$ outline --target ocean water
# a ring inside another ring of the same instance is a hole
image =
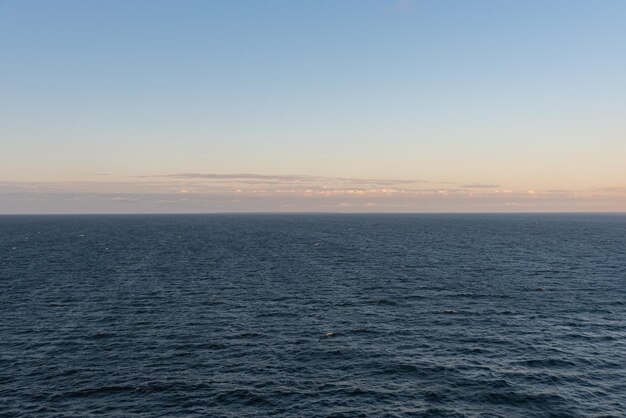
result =
[[[0,216],[0,416],[82,417],[95,416],[146,417],[200,416],[219,417],[393,417],[416,416],[469,417],[626,417],[626,215],[238,215],[120,216]]]

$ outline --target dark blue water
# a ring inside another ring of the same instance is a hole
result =
[[[391,416],[553,416],[626,416],[626,216],[608,215],[192,215],[184,216],[94,216],[0,217],[0,413],[4,416],[209,416],[213,417],[270,416],[368,417]]]

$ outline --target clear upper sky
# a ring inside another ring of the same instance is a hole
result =
[[[0,1],[0,213],[60,212],[333,211],[626,211],[626,0],[425,1],[365,0],[84,1]]]

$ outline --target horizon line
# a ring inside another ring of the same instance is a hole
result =
[[[0,213],[0,217],[9,216],[129,216],[148,216],[171,215],[179,215],[183,216],[192,215],[626,215],[626,211],[537,211],[519,212],[497,211],[486,211],[476,212],[460,211],[418,212],[414,211],[400,212],[360,212],[306,211],[223,211],[219,212],[81,212],[56,212],[34,213]]]

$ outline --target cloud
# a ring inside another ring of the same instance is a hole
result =
[[[308,181],[323,179],[320,177],[303,175],[267,175],[246,173],[236,174],[225,174],[203,173],[179,173],[175,174],[171,174],[152,176],[141,176],[144,177],[165,177],[181,179],[197,179],[220,180],[249,180],[260,181],[283,182]]]
[[[494,189],[492,188],[497,188],[501,187],[501,185],[495,184],[465,184],[460,186],[460,187],[465,188],[475,188],[479,189],[484,188],[489,188]]]
[[[447,182],[437,182],[420,179],[400,179],[378,178],[351,178],[327,176],[297,175],[271,175],[247,173],[224,174],[208,173],[177,173],[173,174],[164,174],[137,176],[140,178],[155,178],[189,180],[199,180],[213,181],[223,183],[254,184],[265,183],[263,184],[276,183],[315,183],[320,184],[325,182],[335,184],[339,183],[360,184],[394,185],[405,184],[424,184],[428,183],[445,184]]]
[[[125,197],[116,196],[112,197],[107,197],[111,200],[116,202],[131,203],[137,203],[141,201],[141,200],[135,197]]]
[[[430,212],[585,211],[626,211],[626,189],[622,187],[571,189],[529,189],[513,189],[494,184],[471,184],[441,183],[407,179],[366,179],[299,175],[215,174],[184,173],[136,178],[131,181],[33,182],[0,182],[0,213],[171,213],[248,212]]]

